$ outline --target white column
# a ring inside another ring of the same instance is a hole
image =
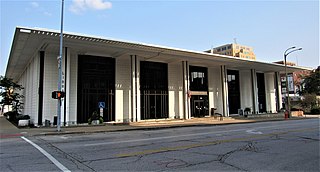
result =
[[[136,69],[136,88],[135,86],[136,92],[136,121],[140,121],[141,119],[141,103],[140,96],[141,98],[140,93],[140,62],[139,57],[135,55]]]
[[[136,120],[136,57],[132,55],[131,56],[131,114],[129,114],[129,119],[131,119],[131,122],[135,122]]]
[[[184,110],[183,109],[184,114],[184,119],[189,119],[191,118],[190,107],[190,98],[188,97],[189,85],[189,66],[187,61],[183,61],[182,63],[183,73],[183,102],[184,102],[183,104]]]
[[[70,80],[71,76],[70,69],[71,68],[70,63],[70,57],[71,59],[70,53],[70,49],[68,48],[66,48],[67,50],[66,56],[67,60],[67,65],[66,63],[67,69],[65,73],[66,77],[65,78],[66,87],[65,88],[66,96],[65,94],[66,98],[66,115],[65,113],[66,117],[66,125],[69,125],[70,121]]]
[[[256,71],[255,69],[251,69],[252,86],[253,104],[252,109],[253,113],[255,113],[259,110],[258,103],[258,95],[257,80]]]
[[[223,108],[223,116],[229,116],[229,112],[228,95],[228,90],[227,77],[227,73],[226,68],[223,64],[223,67],[222,65],[220,69],[221,71],[221,78],[222,88],[222,92]]]
[[[280,74],[279,72],[275,72],[275,78],[276,78],[275,82],[275,86],[277,91],[276,93],[276,97],[278,105],[277,110],[280,110],[282,107],[282,103],[283,103],[282,99],[281,88],[281,81]]]
[[[62,63],[61,68],[62,72],[61,85],[61,91],[64,92],[66,91],[66,77],[65,79],[66,71],[66,66],[67,64],[65,63],[66,53],[66,49],[68,48],[64,48],[63,51],[64,58],[63,56],[62,60]],[[65,101],[67,101],[66,98],[62,98],[61,101],[61,119],[60,117],[61,122],[61,126],[64,126],[66,121],[65,120],[65,110],[64,112],[65,106]]]

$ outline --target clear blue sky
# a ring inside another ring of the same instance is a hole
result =
[[[228,43],[232,43],[236,37],[237,43],[253,47],[258,60],[270,62],[283,59],[283,51],[290,46],[304,47],[302,51],[293,53],[288,57],[289,61],[298,62],[298,65],[314,68],[319,65],[319,0],[308,1],[304,0],[300,1],[217,1],[212,0],[200,1],[177,0],[173,1],[127,1],[83,0],[65,0],[65,10],[64,27],[65,31],[113,38],[126,40],[201,51],[209,49],[213,46],[217,46]],[[4,75],[13,37],[15,26],[37,27],[60,30],[60,20],[61,0],[1,0],[1,52],[0,75]]]

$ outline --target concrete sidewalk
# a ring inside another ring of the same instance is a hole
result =
[[[223,120],[217,119],[213,117],[198,118],[194,118],[187,120],[151,120],[126,124],[111,124],[107,123],[103,125],[81,125],[66,127],[61,127],[61,131],[57,133],[57,127],[24,128],[18,128],[12,124],[4,117],[0,117],[0,139],[6,138],[24,136],[42,136],[49,135],[72,134],[84,134],[88,133],[109,132],[121,131],[136,130],[147,130],[169,128],[183,127],[200,126],[225,125],[231,124],[248,123],[260,122],[271,121],[278,121],[285,120],[282,114],[276,114],[272,115],[270,114],[266,115],[252,116],[247,118],[241,117],[224,117]],[[317,118],[319,119],[320,115],[308,115],[303,117],[295,117],[288,119],[291,120]]]

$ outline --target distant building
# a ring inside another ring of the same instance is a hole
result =
[[[241,44],[230,43],[232,44],[228,44],[213,48],[213,49],[207,51],[205,52],[209,52],[217,54],[225,55],[242,58],[254,60],[256,60],[256,57],[253,51],[253,48],[248,46],[240,45]]]
[[[290,94],[298,94],[302,91],[303,87],[303,83],[304,79],[305,78],[311,74],[311,71],[309,70],[299,70],[301,71],[296,71],[292,73],[288,73],[289,87]],[[281,77],[283,82],[284,82],[282,85],[283,85],[283,95],[285,92],[285,75],[284,73],[279,75]],[[288,61],[286,62],[287,66],[297,66],[296,63]],[[283,60],[281,61],[274,62],[272,63],[281,64],[285,64]]]
[[[285,63],[289,66],[297,66],[296,63],[288,61]],[[273,63],[279,64],[283,64],[284,65],[285,64],[283,60],[274,62]]]

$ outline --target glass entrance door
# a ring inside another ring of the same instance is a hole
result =
[[[206,95],[194,95],[192,96],[191,97],[191,116],[194,117],[203,117],[209,115],[208,106],[208,96]]]

